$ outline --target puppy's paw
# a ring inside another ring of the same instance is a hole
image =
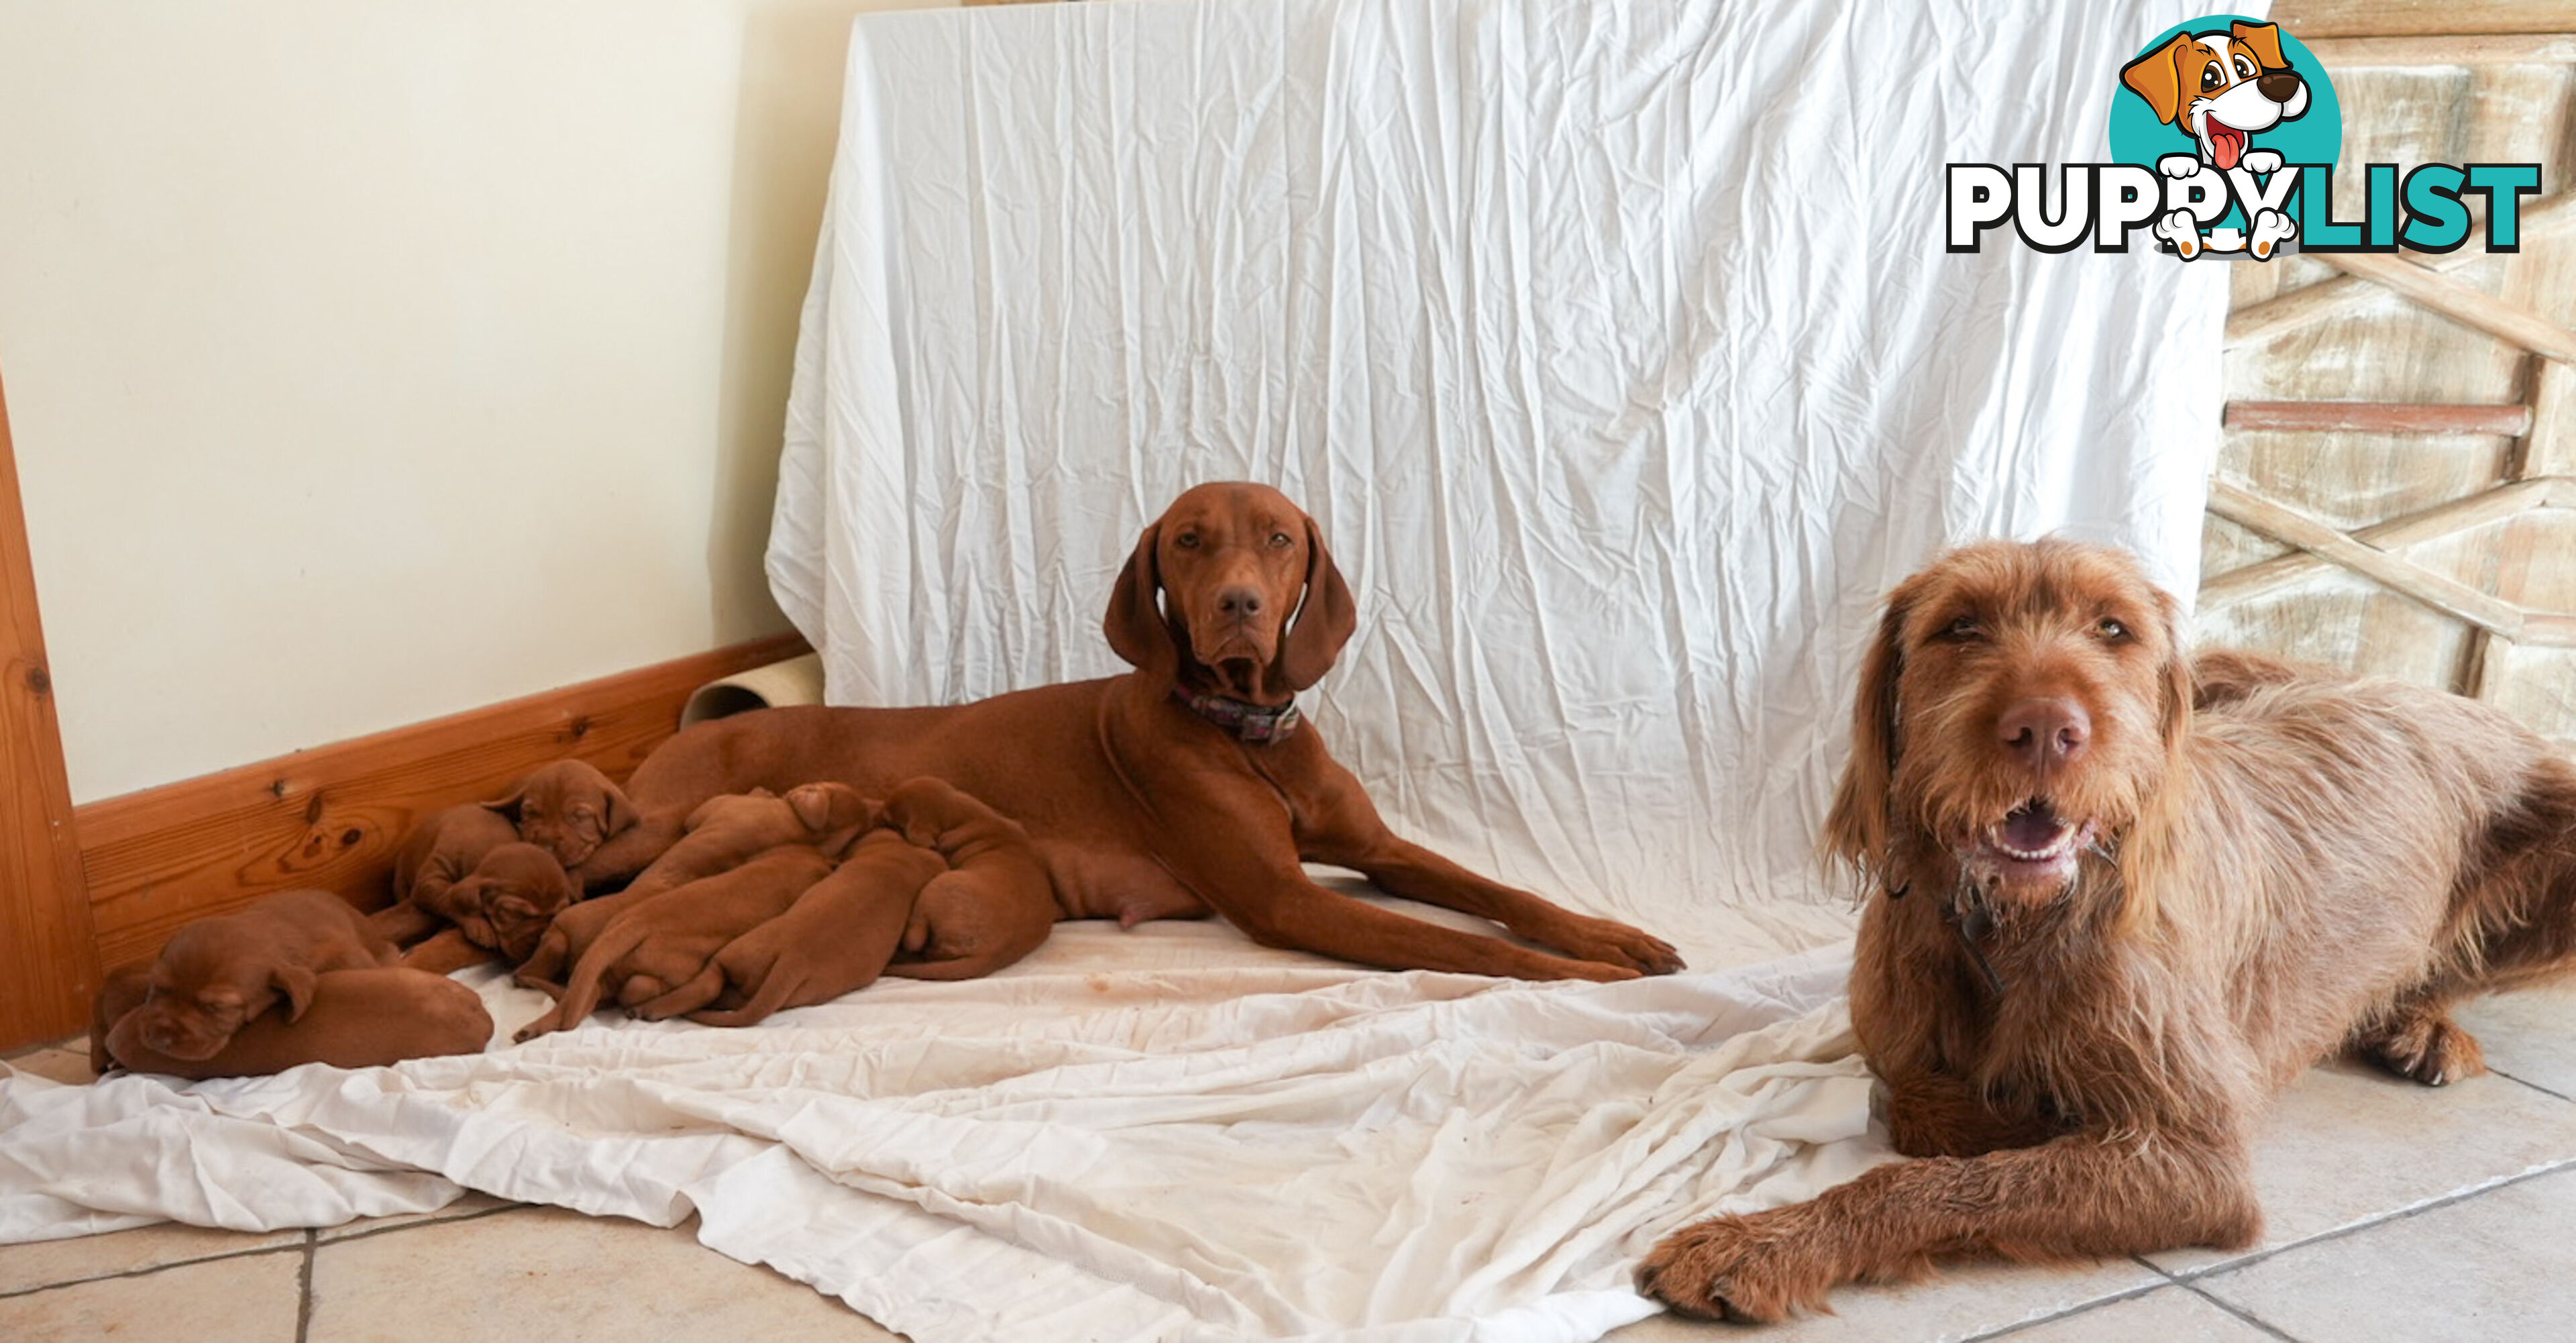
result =
[[[2152,228],[2151,232],[2154,236],[2172,243],[2179,256],[2185,260],[2191,260],[2203,250],[2203,244],[2196,220],[2189,211],[2177,210],[2166,213]]]
[[[2195,176],[2202,170],[2203,164],[2198,156],[2190,154],[2169,154],[2158,159],[2158,169],[2164,176],[2177,180],[2184,180]]]
[[[2298,233],[2297,225],[2284,213],[2276,210],[2260,210],[2255,217],[2249,238],[2250,250],[2257,259],[2267,259],[2277,251],[2280,244],[2296,237]]]
[[[1641,1290],[1668,1303],[1680,1314],[1707,1319],[1762,1323],[1778,1321],[1799,1310],[1822,1309],[1833,1281],[1811,1249],[1802,1247],[1779,1229],[1772,1215],[1718,1217],[1689,1226],[1665,1238],[1641,1265],[1636,1279]]]
[[[2248,149],[2240,157],[2238,166],[2254,173],[2267,175],[2280,169],[2284,161],[2277,151],[2266,149]]]

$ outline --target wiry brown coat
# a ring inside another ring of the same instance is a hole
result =
[[[1640,1275],[1647,1288],[1686,1312],[1761,1321],[1820,1304],[1836,1284],[1911,1275],[1942,1254],[2060,1259],[2251,1243],[2262,1223],[2248,1175],[2248,1141],[2268,1100],[2311,1063],[2348,1047],[2435,1086],[2481,1070],[2477,1044],[2445,1015],[2459,997],[2564,973],[2576,951],[2576,767],[2495,710],[2429,689],[2307,671],[2255,655],[2217,652],[2187,662],[2171,602],[2116,551],[2057,542],[1979,545],[1951,553],[1895,590],[1861,678],[1853,749],[1825,841],[1870,882],[1851,984],[1853,1025],[1884,1083],[1890,1138],[1908,1156],[1801,1205],[1692,1225],[1659,1245]]]

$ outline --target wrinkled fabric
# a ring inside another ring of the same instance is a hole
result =
[[[1342,1338],[1581,1340],[1654,1312],[1629,1277],[1657,1237],[1696,1217],[1802,1199],[1885,1158],[1839,993],[1846,962],[1830,952],[1757,969],[1590,986],[1364,971],[1308,955],[1250,949],[1220,924],[1071,925],[1033,958],[991,979],[950,985],[892,982],[743,1031],[610,1019],[484,1055],[191,1084],[127,1075],[70,1088],[24,1074],[0,1078],[0,1242],[111,1229],[157,1216],[254,1231],[441,1206],[463,1188],[669,1226],[697,1213],[702,1242],[742,1261],[769,1264],[919,1340]],[[488,969],[464,973],[493,1010],[498,1041],[548,1004]]]
[[[1848,697],[1881,594],[1947,542],[2057,532],[2132,546],[2176,593],[2194,591],[2205,482],[2217,448],[2226,269],[2149,253],[2038,255],[2002,229],[1977,256],[1944,251],[1944,164],[2101,161],[2119,66],[2162,28],[2200,13],[2188,3],[1694,3],[1143,0],[980,14],[874,14],[856,24],[832,191],[806,308],[768,564],[776,597],[824,657],[831,703],[929,705],[1123,670],[1099,632],[1113,578],[1144,525],[1187,484],[1240,477],[1277,484],[1312,511],[1360,603],[1359,632],[1307,703],[1320,732],[1401,832],[1475,868],[1667,937],[1702,968],[1747,963],[1846,935],[1849,893],[1829,889],[1811,850],[1847,740]]]

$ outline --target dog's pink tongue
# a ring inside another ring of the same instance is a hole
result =
[[[2016,850],[2035,853],[2048,850],[2057,844],[2068,827],[2046,804],[2032,804],[2016,810],[2008,815],[2002,829],[2003,843]]]
[[[2216,165],[2222,171],[2233,169],[2239,162],[2248,139],[2246,134],[2213,119],[2207,123]]]

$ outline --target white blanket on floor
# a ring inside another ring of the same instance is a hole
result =
[[[1810,858],[1846,739],[1847,698],[1882,592],[1948,541],[2058,531],[2133,546],[2176,592],[2194,590],[2205,483],[2218,443],[2225,267],[2148,253],[2038,255],[2004,232],[1978,256],[1943,250],[1944,164],[2101,161],[2119,65],[2160,30],[2202,11],[2183,0],[1708,3],[1142,0],[866,16],[856,27],[831,197],[805,315],[769,559],[774,592],[824,655],[831,703],[928,705],[1122,670],[1098,631],[1114,576],[1142,527],[1187,483],[1233,477],[1274,482],[1313,512],[1360,601],[1360,632],[1310,699],[1320,728],[1400,830],[1463,863],[1667,936],[1700,967],[1748,963],[1841,936],[1849,913]]]
[[[465,1188],[667,1225],[697,1212],[702,1242],[742,1261],[770,1264],[920,1341],[1334,1338],[1584,1340],[1653,1312],[1628,1277],[1657,1236],[1697,1216],[1805,1198],[1884,1154],[1868,1134],[1868,1087],[1836,997],[1843,967],[1829,955],[1762,969],[1600,986],[1367,973],[1298,954],[1247,951],[1219,924],[1161,924],[1125,934],[1101,925],[1071,926],[1033,960],[990,980],[954,985],[892,983],[746,1031],[600,1021],[526,1046],[355,1073],[313,1066],[275,1077],[185,1085],[126,1075],[81,1089],[22,1075],[0,1078],[0,1243],[164,1218],[251,1230],[437,1207]],[[504,1033],[544,1007],[543,997],[475,971]]]

